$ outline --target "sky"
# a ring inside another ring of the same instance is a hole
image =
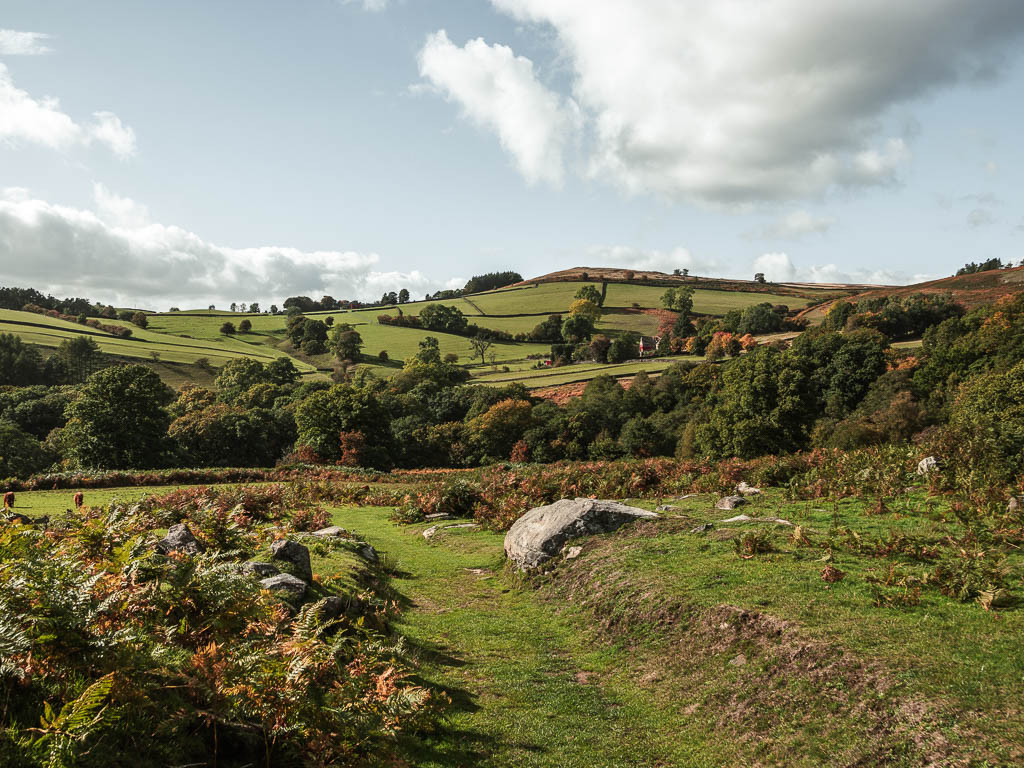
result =
[[[908,283],[949,275],[969,260],[1024,260],[1024,4],[1018,0],[820,0],[363,0],[89,0],[0,0],[0,283],[153,310],[258,301],[265,307],[294,294],[365,300],[405,287],[417,297],[485,272],[515,270],[528,277],[574,266],[609,266],[750,279],[756,271],[778,281]]]

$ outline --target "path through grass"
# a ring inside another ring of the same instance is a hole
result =
[[[511,589],[503,577],[502,536],[464,528],[440,533],[428,542],[420,535],[425,526],[396,526],[387,519],[388,510],[379,508],[348,508],[336,511],[334,521],[359,533],[390,558],[396,573],[393,585],[409,603],[397,628],[420,657],[422,677],[446,689],[454,702],[445,729],[435,735],[406,743],[409,763],[416,766],[544,766],[606,768],[621,766],[696,766],[720,764],[706,744],[679,741],[672,718],[654,709],[642,692],[607,674],[630,661],[623,650],[587,643],[571,612],[558,613],[529,590]]]

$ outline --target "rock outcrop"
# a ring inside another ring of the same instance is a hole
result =
[[[306,546],[290,540],[280,539],[272,543],[271,550],[273,558],[290,564],[295,575],[307,582],[312,582],[312,571],[309,551]]]
[[[549,505],[532,509],[515,522],[506,535],[504,545],[506,557],[521,570],[532,569],[558,555],[569,540],[584,536],[610,532],[627,523],[640,519],[655,519],[659,517],[656,513],[632,507],[613,501],[579,498],[561,500]]]

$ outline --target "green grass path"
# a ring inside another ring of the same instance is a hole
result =
[[[503,576],[502,536],[466,528],[440,533],[428,542],[420,535],[426,526],[397,526],[387,519],[388,509],[348,508],[335,512],[334,521],[359,533],[385,554],[395,572],[393,585],[408,603],[395,629],[405,636],[420,662],[421,677],[446,689],[454,702],[442,732],[406,743],[409,763],[416,766],[550,766],[591,768],[713,765],[706,744],[678,744],[676,723],[654,708],[644,694],[614,673],[630,662],[625,651],[586,642],[586,633],[571,610],[558,612],[528,589],[514,589]]]

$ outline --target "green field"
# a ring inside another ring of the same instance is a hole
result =
[[[581,363],[555,368],[546,367],[542,369],[530,368],[515,372],[489,372],[474,378],[474,382],[501,386],[516,382],[520,382],[530,389],[535,389],[586,381],[600,375],[609,375],[617,378],[635,375],[641,371],[656,375],[675,364],[684,361],[701,361],[704,357],[696,356],[681,356],[669,358],[658,358],[642,362],[630,362],[619,364],[607,364]]]
[[[132,337],[123,339],[90,327],[33,313],[10,310],[0,310],[0,332],[19,334],[26,342],[45,347],[56,347],[68,339],[83,335],[94,339],[104,353],[121,357],[148,359],[179,363],[193,363],[204,357],[214,366],[220,366],[232,359],[250,357],[268,362],[284,354],[271,348],[224,336],[191,338],[183,332],[179,336],[161,332],[154,321],[152,328],[142,329],[123,322],[111,320],[103,324],[132,327]],[[296,363],[300,370],[313,370],[311,365]]]
[[[530,388],[578,381],[604,373],[627,375],[636,371],[615,372],[605,365],[573,366],[571,371],[537,371],[530,357],[549,355],[550,344],[498,341],[488,351],[486,364],[474,357],[468,337],[378,324],[379,315],[417,315],[427,306],[438,303],[459,308],[473,324],[515,335],[527,333],[551,314],[566,314],[582,282],[529,284],[439,302],[415,301],[400,306],[309,313],[310,317],[351,324],[363,337],[363,366],[382,378],[395,374],[407,358],[413,357],[426,335],[438,338],[442,355],[457,354],[459,363],[468,366],[475,379],[483,383],[522,381]],[[127,340],[78,324],[31,313],[0,309],[0,332],[13,332],[32,344],[52,348],[77,335],[89,334],[107,355],[143,361],[155,367],[166,381],[176,388],[190,381],[207,385],[212,375],[194,364],[204,359],[217,369],[231,360],[246,357],[266,363],[280,356],[290,356],[303,376],[325,376],[336,364],[331,353],[309,357],[292,348],[285,335],[286,316],[196,309],[191,311],[148,314],[148,329],[132,327],[133,336]],[[626,331],[649,335],[657,333],[661,303],[664,286],[609,282],[603,316],[597,324],[597,331],[610,336]],[[694,312],[716,315],[767,301],[797,309],[809,305],[810,298],[700,288],[694,292]],[[237,326],[245,318],[253,325],[250,333],[222,334],[220,328],[227,319]],[[652,371],[664,369],[671,361],[653,369],[650,362],[639,367]],[[112,319],[106,324],[128,325]],[[378,360],[383,351],[388,360]]]

